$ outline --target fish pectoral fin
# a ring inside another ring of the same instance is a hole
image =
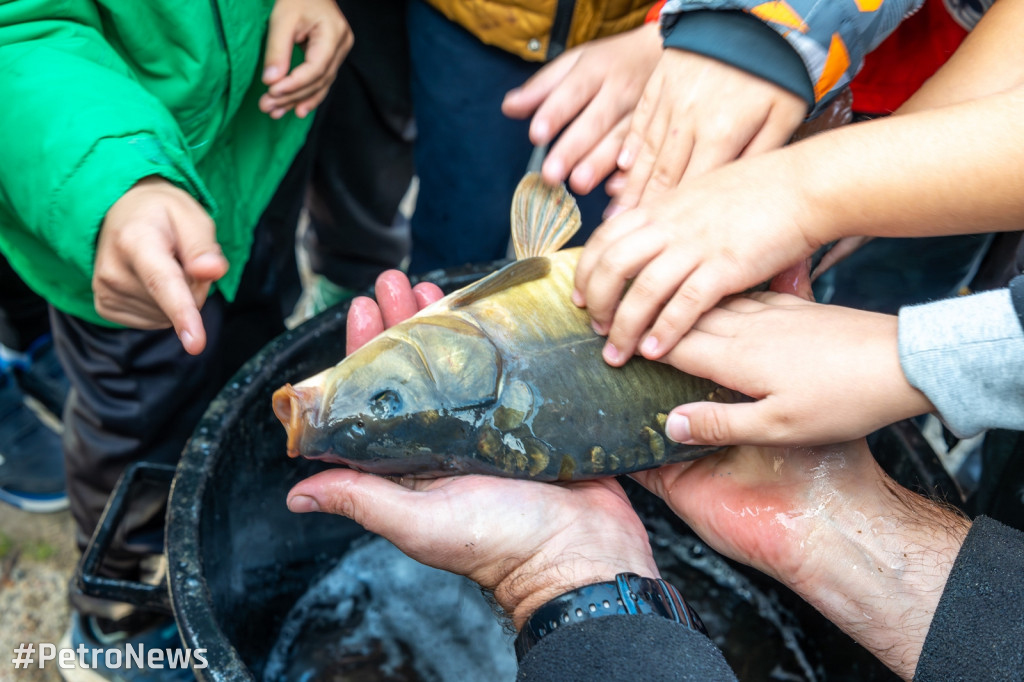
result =
[[[539,173],[533,172],[525,175],[517,187],[513,197],[511,213],[512,239],[517,259],[548,255],[558,250],[578,232],[582,223],[579,209],[575,199],[561,183],[557,188],[544,183]]]

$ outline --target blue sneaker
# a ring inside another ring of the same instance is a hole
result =
[[[65,486],[63,450],[60,437],[45,425],[25,403],[23,393],[11,374],[0,370],[0,500],[28,512],[47,513],[64,510],[69,506]]]
[[[105,634],[96,627],[94,619],[73,611],[70,625],[59,645],[58,649],[73,649],[77,652],[73,668],[60,668],[60,674],[67,682],[160,682],[169,681],[191,682],[196,679],[191,666],[206,667],[207,663],[201,649],[199,657],[183,649],[178,629],[172,618],[162,619],[140,632],[131,635],[121,632]],[[150,652],[161,651],[153,657]]]
[[[13,374],[25,394],[34,399],[57,420],[61,420],[64,406],[69,390],[69,382],[57,357],[51,335],[46,334],[36,339],[25,352],[19,355],[18,359],[10,363]]]

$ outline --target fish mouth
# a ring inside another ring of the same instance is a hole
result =
[[[305,430],[317,419],[323,391],[319,387],[301,386],[294,386],[290,384],[287,384],[275,391],[272,397],[273,411],[286,430],[287,436],[287,453],[290,458],[295,458],[299,456]]]

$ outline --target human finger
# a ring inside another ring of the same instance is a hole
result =
[[[608,337],[604,352],[605,360],[615,366],[620,366],[633,356],[641,336],[657,319],[659,311],[690,274],[693,264],[673,253],[659,249],[657,253],[646,262],[632,280],[619,303],[608,331]],[[651,254],[658,245],[651,243]]]
[[[639,192],[639,197],[636,201],[645,201],[657,194],[665,192],[678,186],[691,163],[697,144],[692,126],[687,121],[681,121],[673,115],[669,120],[668,127],[664,134],[664,140],[656,155],[641,163],[650,164],[646,174],[647,179],[644,185],[637,183],[622,189],[619,204],[627,208],[633,204],[628,192],[634,191]]]
[[[289,70],[294,44],[294,34],[297,17],[289,13],[284,14],[272,12],[269,20],[264,57],[264,67],[262,78],[264,84],[271,85],[285,77]]]
[[[444,294],[440,287],[433,283],[429,282],[422,282],[413,287],[413,293],[415,297],[418,308],[422,309],[435,302],[443,298]]]
[[[801,438],[784,427],[786,420],[774,415],[773,403],[769,398],[750,402],[729,403],[707,402],[690,403],[676,407],[670,412],[666,421],[665,434],[671,441],[692,445],[770,445],[783,444],[796,445]]]
[[[572,190],[580,194],[586,195],[593,191],[599,183],[616,169],[616,157],[627,129],[629,120],[627,115],[593,147],[575,166],[570,174],[569,185]]]
[[[661,94],[662,82],[662,73],[656,69],[643,90],[631,117],[629,129],[625,138],[616,163],[620,169],[627,172],[631,170],[638,154],[644,143],[646,133],[656,113]]]
[[[729,290],[728,283],[721,272],[704,264],[699,265],[686,275],[685,279],[661,310],[651,328],[650,332],[640,344],[640,353],[648,359],[658,359],[671,349],[692,327],[699,317],[717,303],[722,297],[734,292]]]
[[[572,301],[579,307],[587,307],[585,294],[596,266],[607,250],[617,243],[619,239],[649,223],[648,215],[641,210],[627,212],[607,221],[598,227],[589,237],[581,254],[574,275],[574,288],[571,294]]]
[[[767,119],[748,142],[740,154],[740,158],[751,156],[777,149],[785,145],[792,136],[794,131],[802,119],[802,114],[797,114],[788,117],[784,114],[776,116],[770,111]],[[803,109],[802,101],[800,112],[802,113]]]
[[[659,256],[664,248],[664,242],[646,230],[640,230],[629,235],[616,244],[616,248],[606,250],[596,265],[594,275],[590,279],[584,295],[593,326],[597,333],[602,334],[608,333],[612,326],[627,283],[638,275],[654,259]],[[606,354],[606,360],[616,366],[623,365],[629,356],[617,356]]]
[[[287,499],[288,508],[295,513],[324,512],[345,516],[372,532],[386,537],[414,558],[438,541],[438,516],[429,512],[431,498],[384,478],[343,468],[338,468],[322,472],[300,482],[289,491]]]
[[[407,276],[399,270],[388,270],[378,276],[375,286],[375,295],[380,308],[385,328],[389,328],[414,315],[419,309],[418,303]]]
[[[374,300],[368,297],[361,296],[352,299],[346,319],[346,355],[349,355],[373,338],[383,332],[385,328],[380,309]]]
[[[627,181],[626,174],[620,170],[615,170],[605,182],[605,190],[609,197],[614,198],[622,191]],[[608,211],[606,211],[605,220],[614,217],[614,215],[608,215]]]
[[[133,260],[135,273],[156,305],[170,321],[184,348],[190,355],[197,355],[206,347],[206,335],[200,313],[187,282],[185,272],[178,261],[164,252],[141,250]]]
[[[771,291],[795,295],[809,301],[813,301],[814,297],[810,275],[810,258],[805,258],[773,277],[769,285]]]
[[[673,150],[666,150],[659,157],[659,165],[652,174],[652,178],[643,196],[646,200],[648,190],[659,191],[673,187],[683,181],[703,174],[739,157],[753,133],[751,129],[760,123],[755,124],[749,121],[743,123],[719,118],[711,123],[706,123],[693,137],[686,162],[681,165],[677,164],[673,167],[672,160],[677,152]],[[661,177],[670,182],[674,180],[675,184],[665,185]]]
[[[579,59],[581,52],[576,49],[562,55],[540,69],[522,85],[507,92],[501,104],[502,113],[510,118],[521,119],[531,115],[544,101],[573,68]],[[530,136],[534,144],[546,144],[554,135],[550,129],[545,130],[539,123],[531,125]]]
[[[626,184],[616,197],[613,206],[615,211],[633,208],[638,205],[653,172],[666,140],[672,116],[672,107],[660,100],[656,105],[643,136],[641,144],[626,174]],[[686,142],[691,139],[692,134],[688,128],[679,130],[675,133],[682,145],[677,148],[682,151],[687,149]],[[678,159],[684,165],[689,156],[689,152],[685,150],[685,159]],[[623,165],[620,158],[619,167]]]

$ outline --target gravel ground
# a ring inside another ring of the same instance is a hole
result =
[[[30,668],[14,669],[14,649],[24,643],[35,643],[37,652],[41,643],[58,644],[67,626],[68,617],[67,586],[78,557],[74,541],[73,523],[68,511],[52,514],[29,514],[0,503],[0,681],[35,682],[54,682],[61,679],[52,660],[41,670],[37,664]]]

